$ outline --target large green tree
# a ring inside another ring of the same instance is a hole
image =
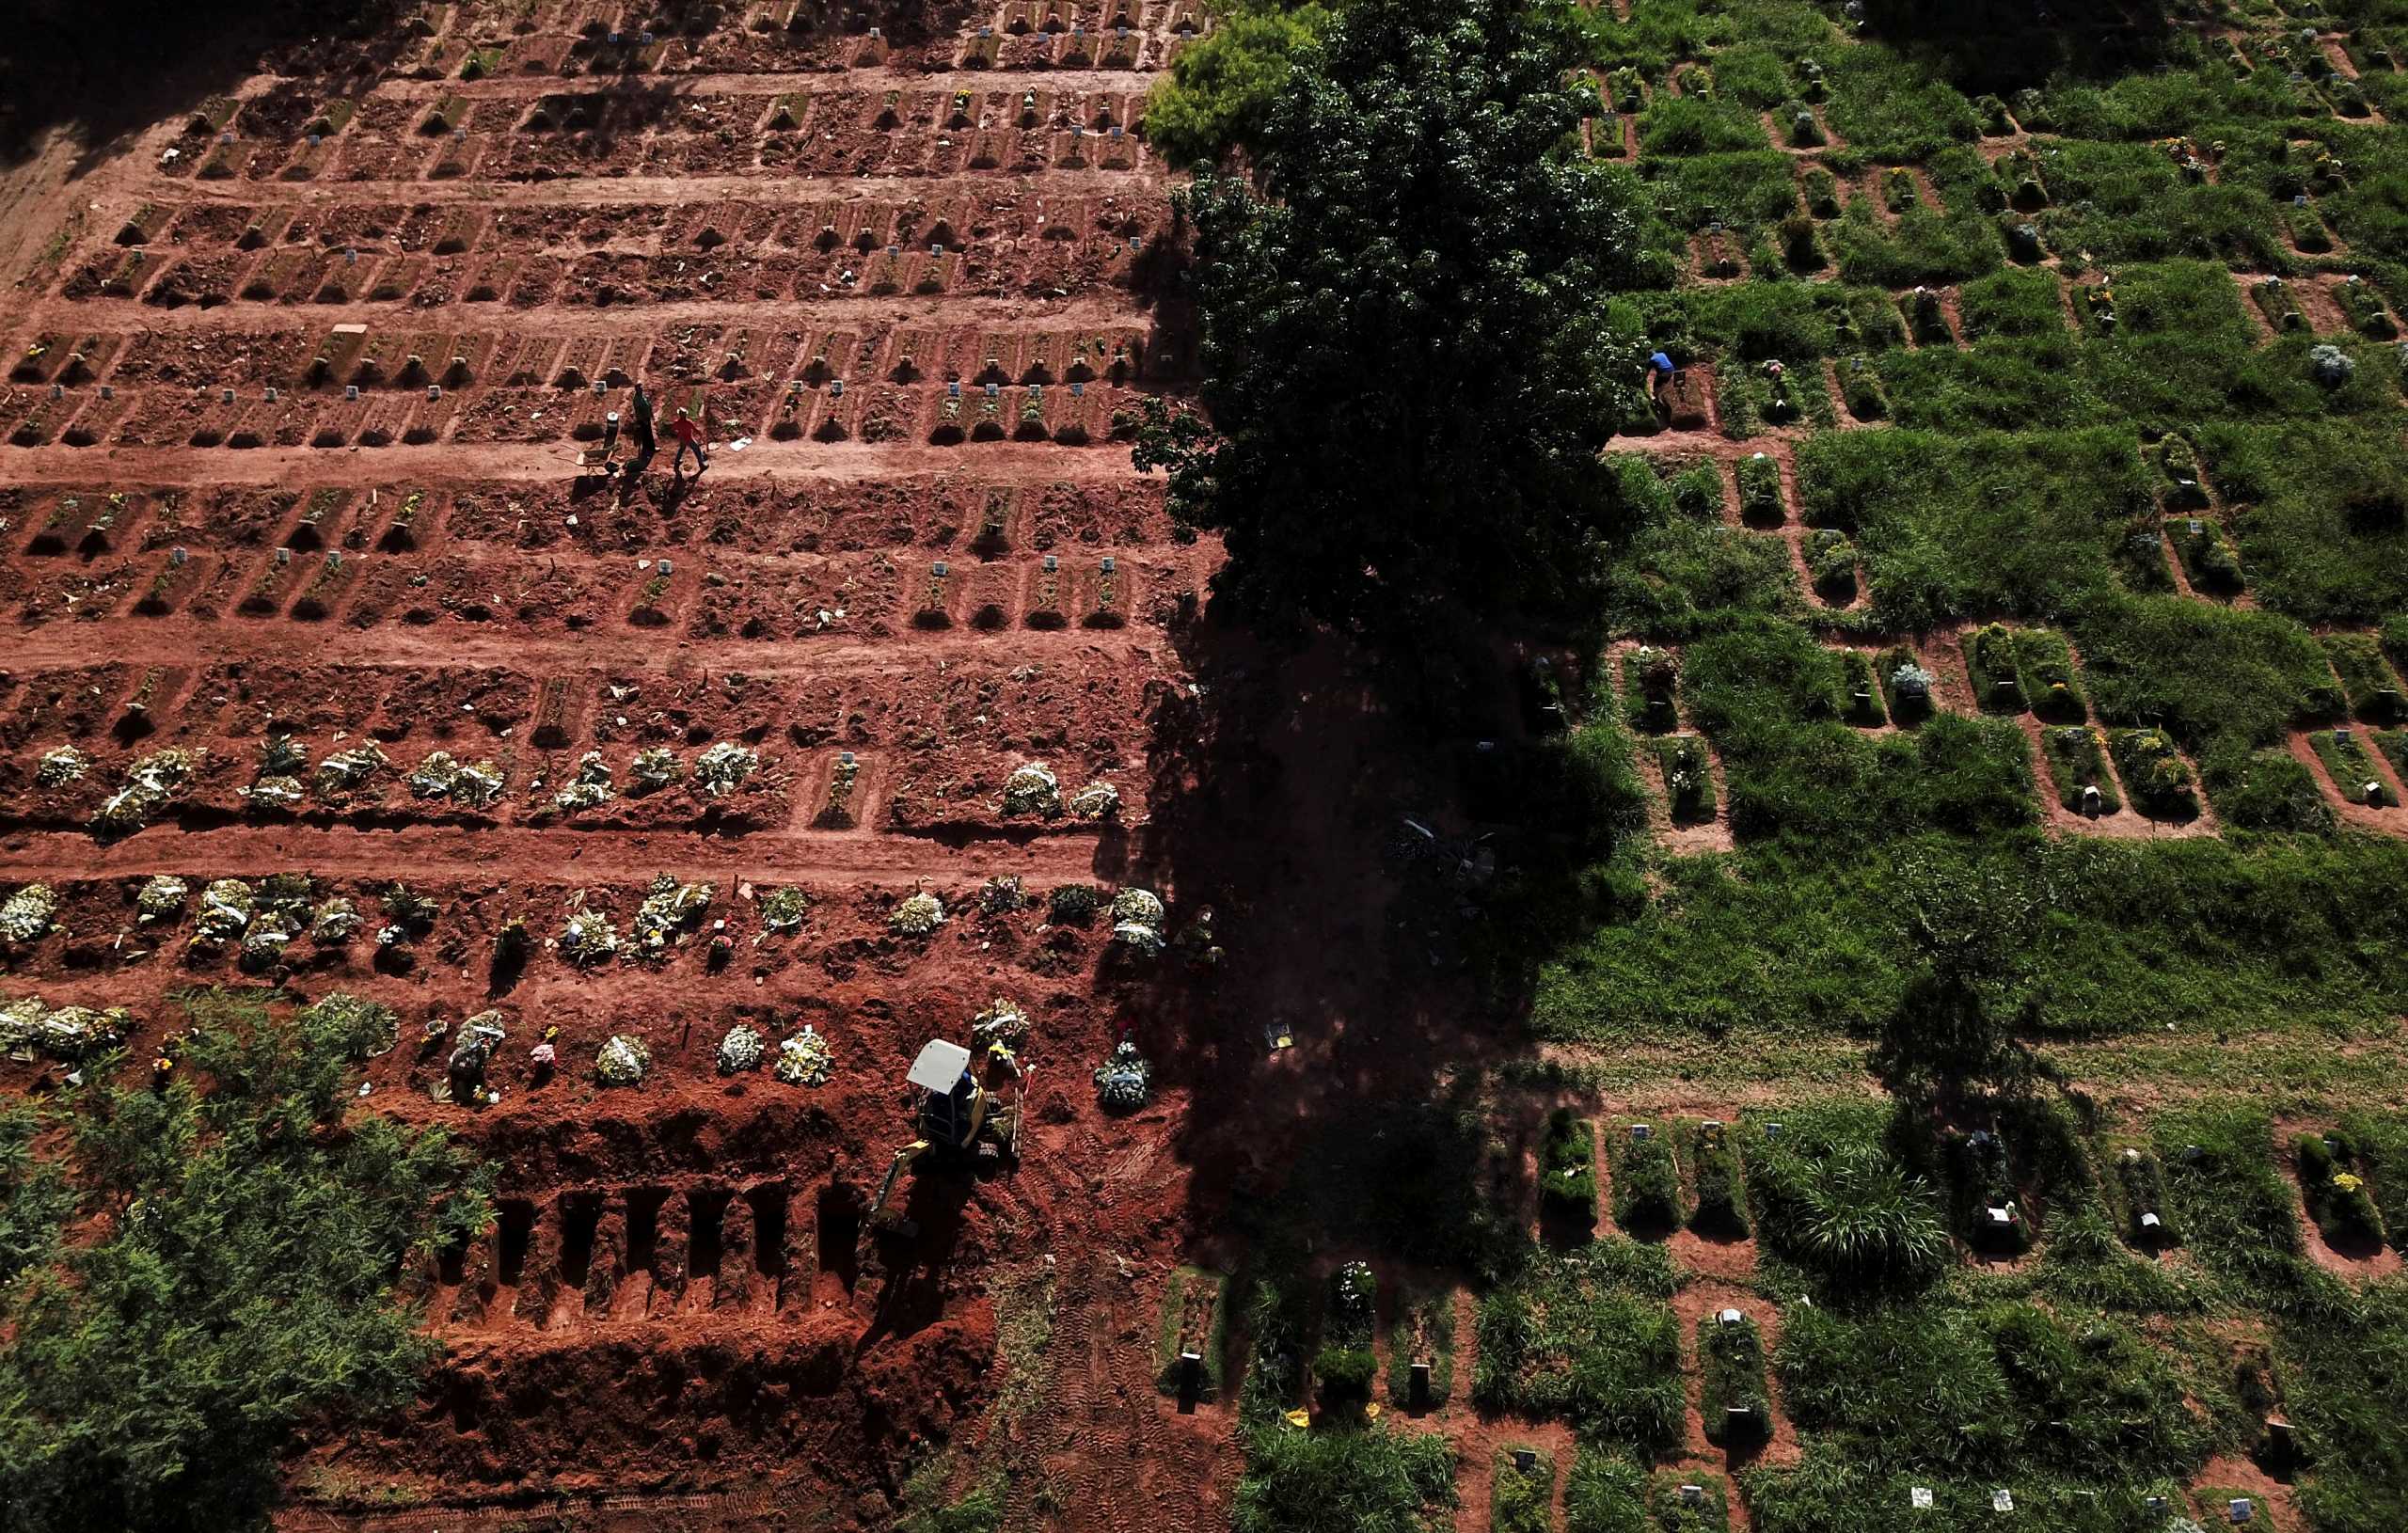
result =
[[[261,1522],[276,1490],[278,1453],[296,1426],[333,1411],[386,1411],[407,1404],[436,1348],[394,1288],[407,1263],[490,1221],[487,1178],[438,1130],[411,1130],[371,1112],[342,1115],[359,1058],[392,1040],[392,1012],[340,995],[289,1016],[274,1014],[257,996],[197,996],[183,1079],[165,1091],[99,1084],[65,1093],[39,1120],[22,1112],[0,1124],[0,1250],[12,1269],[0,1277],[0,1529],[239,1529]]]
[[[1411,626],[1450,602],[1481,618],[1574,610],[1592,590],[1616,500],[1596,461],[1615,417],[1614,387],[1628,388],[1633,338],[1609,336],[1605,303],[1614,289],[1645,280],[1635,222],[1616,180],[1573,152],[1582,103],[1566,80],[1579,55],[1578,25],[1561,0],[1351,0],[1318,45],[1306,46],[1259,134],[1258,186],[1238,176],[1206,175],[1178,197],[1193,232],[1204,415],[1149,405],[1135,462],[1169,469],[1175,514],[1227,535],[1218,591],[1259,622],[1327,622],[1354,631]]]

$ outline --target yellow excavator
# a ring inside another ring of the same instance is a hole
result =
[[[1022,1070],[1014,1053],[1001,1042],[990,1044],[986,1056],[1007,1070],[1014,1084],[1012,1100],[1005,1101],[973,1072],[971,1049],[939,1038],[925,1045],[907,1075],[907,1083],[918,1095],[915,1140],[896,1151],[869,1211],[865,1225],[875,1228],[904,1171],[932,1151],[959,1156],[1019,1158]],[[883,1225],[907,1235],[914,1233],[909,1221],[895,1218]]]

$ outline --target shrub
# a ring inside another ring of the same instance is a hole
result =
[[[1931,1188],[1893,1162],[1875,1141],[1847,1133],[1801,1151],[1794,1143],[1767,1141],[1749,1162],[1764,1232],[1782,1255],[1837,1283],[1877,1286],[1919,1284],[1935,1276],[1951,1256],[1948,1241]]]
[[[1668,1304],[1672,1273],[1661,1249],[1616,1240],[1536,1259],[1512,1281],[1490,1293],[1480,1305],[1473,1399],[1484,1408],[1566,1419],[1584,1438],[1657,1454],[1678,1442],[1686,1414],[1677,1333]]]
[[[1323,1400],[1331,1405],[1357,1403],[1369,1399],[1370,1383],[1377,1371],[1376,1357],[1369,1347],[1323,1346],[1315,1358],[1312,1370],[1319,1381]]]
[[[1719,1238],[1742,1239],[1750,1232],[1738,1153],[1731,1134],[1723,1125],[1709,1123],[1696,1126],[1690,1150],[1696,1177],[1696,1199],[1690,1221],[1693,1229]]]
[[[1230,147],[1254,144],[1262,130],[1274,101],[1290,79],[1295,56],[1324,29],[1332,13],[1316,4],[1288,8],[1269,0],[1265,3],[1240,3],[1218,13],[1212,32],[1178,51],[1168,73],[1156,83],[1146,103],[1144,120],[1147,141],[1171,165],[1218,159]]]
[[[9,1518],[24,1528],[239,1526],[264,1520],[294,1430],[406,1410],[438,1348],[395,1290],[397,1276],[489,1225],[491,1177],[435,1130],[409,1130],[373,1112],[352,1111],[356,1061],[384,1041],[388,1012],[351,1003],[274,1012],[258,992],[191,992],[184,1074],[163,1090],[99,1084],[7,1117],[10,1193],[0,1198],[0,1251],[20,1275],[0,1304],[10,1345],[0,1352],[0,1455],[8,1461]],[[119,1216],[81,1224],[71,1243],[54,1241],[71,1207],[71,1183],[105,1201]],[[26,1162],[36,1114],[61,1130],[56,1161]]]

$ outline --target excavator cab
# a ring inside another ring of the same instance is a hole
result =
[[[970,1070],[971,1052],[967,1048],[939,1039],[926,1045],[907,1076],[908,1083],[921,1093],[917,1120],[918,1137],[930,1144],[964,1149],[974,1142],[988,1108],[988,1095]]]
[[[925,1045],[907,1074],[907,1084],[918,1095],[913,1119],[916,1139],[896,1151],[868,1213],[874,1227],[906,1169],[930,1151],[1018,1158],[1020,1140],[1020,1103],[1003,1101],[977,1078],[971,1049],[938,1038]],[[1016,1082],[1024,1075],[1013,1053],[999,1045],[990,1047],[989,1057],[1007,1068]]]

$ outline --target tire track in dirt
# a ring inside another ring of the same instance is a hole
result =
[[[518,208],[585,207],[649,202],[678,206],[773,196],[782,199],[841,201],[910,198],[970,197],[997,183],[995,173],[976,171],[949,174],[860,176],[844,173],[791,173],[763,167],[758,173],[690,176],[559,176],[552,179],[507,182],[509,203]],[[330,202],[393,201],[436,205],[492,204],[497,187],[493,181],[392,179],[273,182],[278,200],[314,206]],[[1011,183],[1024,194],[1150,194],[1163,179],[1160,169],[1142,165],[1127,169],[1045,169],[1011,175]],[[250,205],[261,200],[261,183],[242,181],[200,182],[152,172],[132,184],[128,196],[146,200]]]

